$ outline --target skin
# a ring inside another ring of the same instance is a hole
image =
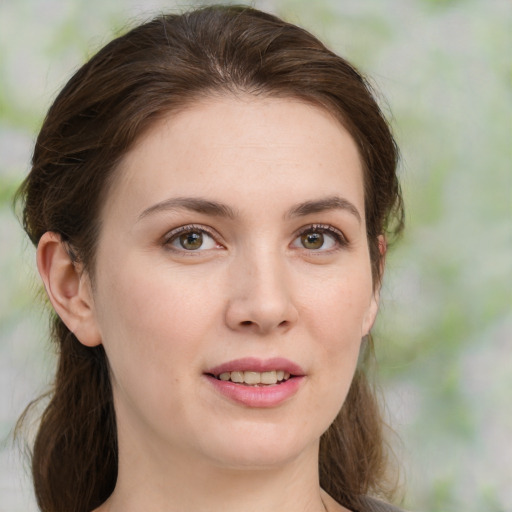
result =
[[[369,332],[378,310],[378,295],[373,286],[365,224],[362,168],[355,142],[341,124],[323,110],[296,100],[244,96],[203,99],[187,110],[158,122],[125,156],[101,215],[102,224],[93,279],[72,264],[55,233],[44,234],[38,249],[38,267],[55,310],[84,345],[104,345],[110,365],[119,434],[119,478],[113,495],[98,511],[122,512],[227,511],[290,511],[313,512],[346,510],[319,489],[317,468],[319,439],[344,403],[355,369],[362,337]],[[220,394],[203,375],[209,368],[240,357],[284,357],[303,367],[305,375],[296,394],[275,407],[257,408],[241,405]],[[229,210],[230,216],[169,205],[166,201],[184,197],[218,202]],[[186,251],[175,230],[192,224],[194,233],[206,230],[201,248]],[[301,234],[314,235],[322,230],[315,225],[323,226],[323,244],[305,247]],[[321,201],[320,212],[297,206]]]

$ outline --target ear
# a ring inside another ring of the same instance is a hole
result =
[[[373,326],[377,316],[380,302],[380,293],[381,285],[384,273],[385,263],[387,248],[387,241],[383,235],[378,235],[378,243],[380,255],[378,282],[374,283],[374,288],[368,309],[363,320],[362,333],[363,337],[369,334]]]
[[[73,262],[65,245],[58,234],[51,232],[46,232],[40,239],[37,250],[37,266],[51,304],[62,321],[81,343],[87,346],[95,346],[101,344],[101,338],[94,313],[94,304],[90,280],[87,274],[83,272],[80,264]]]

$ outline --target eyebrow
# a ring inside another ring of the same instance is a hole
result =
[[[138,217],[138,221],[154,213],[184,209],[212,216],[234,219],[238,216],[237,212],[229,206],[219,202],[195,197],[179,197],[177,198],[170,198],[151,206],[143,211]],[[329,210],[344,210],[355,216],[359,223],[363,221],[358,210],[349,200],[336,196],[331,196],[322,199],[303,202],[293,207],[285,214],[284,218],[289,218],[300,217]]]
[[[192,197],[179,197],[177,198],[171,198],[158,203],[146,209],[139,215],[138,220],[139,221],[148,216],[155,213],[160,212],[178,210],[184,209],[213,216],[224,217],[232,219],[236,217],[237,215],[233,209],[226,205],[215,201]]]
[[[344,210],[355,216],[360,224],[362,221],[362,217],[355,205],[346,199],[336,196],[331,196],[322,199],[304,202],[292,208],[285,216],[291,218],[304,216],[329,210]]]

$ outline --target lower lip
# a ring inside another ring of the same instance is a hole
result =
[[[206,374],[206,377],[216,390],[233,401],[253,408],[267,408],[276,407],[291,397],[296,394],[303,380],[302,376],[293,377],[279,384],[263,386],[251,386],[234,383],[230,381],[222,381]]]

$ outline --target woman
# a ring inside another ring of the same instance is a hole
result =
[[[355,69],[304,30],[251,8],[216,6],[177,16],[162,16],[109,43],[71,78],[48,112],[35,146],[32,170],[18,193],[24,203],[23,224],[37,251],[37,265],[54,311],[53,336],[60,349],[55,383],[35,441],[32,463],[36,495],[41,510],[86,512],[264,510],[317,512],[395,510],[372,497],[386,497],[386,454],[378,405],[365,373],[371,347],[369,334],[377,313],[387,242],[402,229],[403,212],[396,172],[397,150],[389,128],[364,80]]]

